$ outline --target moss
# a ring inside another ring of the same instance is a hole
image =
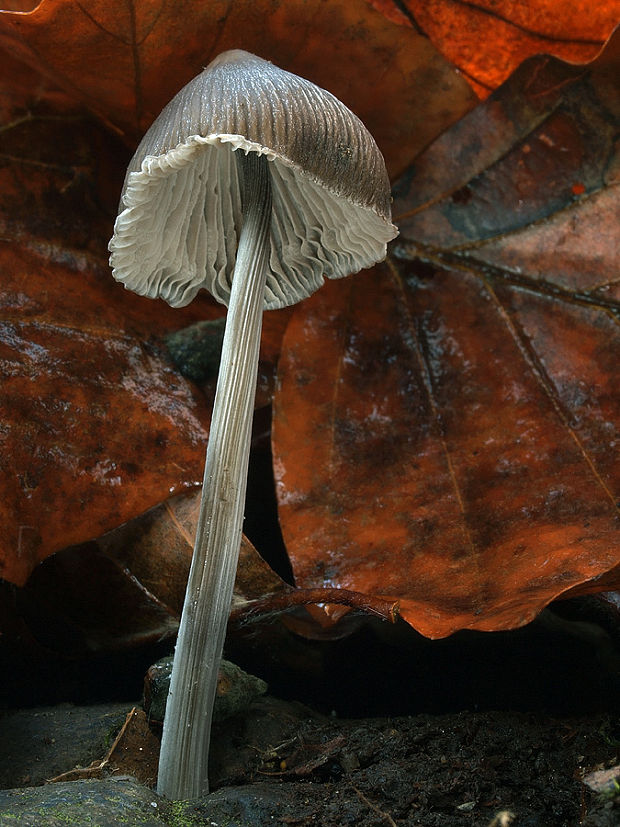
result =
[[[90,780],[57,783],[37,788],[28,788],[0,791],[0,827],[9,827],[15,823],[25,827],[61,827],[65,825],[78,825],[98,827],[103,824],[126,824],[130,827],[164,825],[159,803],[153,808],[154,794],[128,779],[117,779],[108,781]]]
[[[60,825],[85,825],[91,822],[90,818],[87,822],[83,813],[79,813],[74,806],[67,804],[59,804],[51,807],[47,806],[42,806],[35,809],[29,809],[26,814],[18,813],[13,814],[5,812],[0,815],[0,825],[20,824],[27,825]]]
[[[191,811],[194,809],[191,803],[186,801],[171,801],[166,804],[164,816],[166,822],[169,827],[198,827],[204,823],[204,820]]]
[[[103,747],[105,750],[109,750],[118,734],[124,722],[124,721],[119,722],[117,720],[105,733],[103,739]]]

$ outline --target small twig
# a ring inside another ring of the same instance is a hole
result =
[[[47,779],[47,783],[53,783],[100,777],[102,773],[109,766],[111,757],[128,728],[136,711],[136,707],[133,707],[128,713],[122,726],[105,756],[103,759],[95,760],[87,767],[77,767],[73,769],[62,773],[52,778]]]
[[[383,819],[392,827],[398,827],[398,826],[389,813],[382,811],[378,806],[374,804],[358,789],[352,784],[350,786],[358,796],[362,802]]]

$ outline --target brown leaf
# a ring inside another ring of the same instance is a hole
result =
[[[402,617],[428,637],[440,637],[462,628],[507,629],[529,622],[549,601],[571,589],[615,588],[605,575],[620,564],[617,504],[620,486],[617,452],[619,419],[616,375],[620,340],[612,297],[613,251],[617,249],[617,220],[597,207],[617,205],[614,98],[610,81],[616,71],[617,40],[587,70],[542,57],[528,62],[499,91],[437,140],[404,176],[395,189],[395,211],[403,236],[389,266],[325,288],[296,311],[285,336],[280,363],[273,438],[281,524],[298,586],[339,586],[400,600]],[[571,227],[585,243],[572,240]]]
[[[586,63],[596,56],[618,22],[618,5],[612,2],[589,3],[585,0],[538,0],[534,4],[508,0],[480,0],[460,3],[453,0],[408,0],[397,3],[392,0],[370,0],[371,4],[396,22],[413,27],[417,32],[425,34],[431,41],[463,74],[481,97],[485,97],[505,80],[527,58],[540,53],[550,54],[574,63]]]
[[[95,537],[185,487],[200,482],[209,413],[203,401],[173,369],[160,347],[142,337],[128,319],[127,305],[134,302],[102,272],[76,272],[7,247],[2,249],[3,284],[1,333],[3,388],[0,416],[3,426],[1,512],[4,525],[1,576],[21,585],[37,562],[60,548]],[[153,329],[154,317],[166,312],[150,313],[144,308],[144,326]]]
[[[144,786],[153,787],[156,781],[159,757],[160,742],[156,735],[151,731],[147,717],[143,709],[133,708],[128,714],[127,718],[119,734],[112,745],[106,758],[108,773],[115,775],[129,775],[135,778]]]
[[[18,592],[14,621],[23,622],[36,645],[30,645],[34,657],[39,647],[74,659],[89,653],[116,652],[173,638],[177,631],[184,598],[200,504],[200,489],[173,497],[98,539],[54,554],[35,570],[25,587]],[[296,589],[287,584],[267,565],[247,538],[243,535],[231,612],[232,627],[238,631],[252,624],[285,615],[285,625],[309,637],[334,637],[333,624],[323,632],[320,625],[325,613],[311,604],[333,603],[394,621],[398,610],[393,604],[343,589]],[[294,613],[295,607],[307,607],[308,611]],[[4,632],[10,635],[10,624],[5,623]],[[319,623],[311,621],[315,610]],[[24,628],[20,632],[23,648]]]
[[[127,157],[125,148],[79,111],[52,110],[48,96],[36,100],[19,85],[4,100],[0,130],[0,260],[3,276],[0,298],[0,435],[1,447],[0,513],[5,530],[0,547],[0,573],[3,578],[22,585],[37,563],[59,549],[97,537],[183,489],[201,484],[210,408],[203,396],[179,375],[164,347],[165,335],[193,322],[222,316],[226,310],[204,294],[186,308],[174,311],[162,303],[137,297],[112,280],[107,261],[107,248]],[[267,313],[262,355],[266,402],[286,316]],[[5,67],[12,65],[0,51]]]
[[[24,588],[17,593],[17,614],[39,645],[68,657],[79,657],[87,653],[120,651],[173,638],[177,632],[191,560],[201,493],[199,489],[172,497],[147,512],[93,541],[65,549],[53,555],[35,570]],[[278,605],[268,603],[266,611],[288,609],[289,601],[282,608],[277,601],[291,590],[267,565],[247,538],[243,537],[234,596],[237,622],[246,623],[260,614],[261,601],[267,596]]]
[[[13,121],[27,120],[33,117],[34,112],[54,111],[57,117],[62,113],[76,112],[78,107],[71,97],[50,84],[37,70],[28,66],[18,59],[0,49],[0,77],[5,79],[0,92],[0,123],[4,128]],[[10,83],[6,82],[10,78]]]
[[[205,316],[212,304],[201,300],[182,312],[134,296],[111,279],[104,245],[111,227],[111,204],[117,199],[106,182],[119,169],[118,144],[81,116],[38,114],[23,119],[15,118],[0,131],[0,255],[3,276],[0,299],[1,449],[0,515],[4,529],[0,552],[0,570],[3,578],[22,585],[36,564],[54,551],[100,535],[169,496],[201,481],[209,412],[204,400],[174,369],[156,336]]]
[[[391,23],[362,0],[324,3],[305,0],[246,0],[203,2],[199,0],[135,0],[121,7],[101,0],[43,0],[30,13],[0,12],[0,46],[35,68],[134,142],[151,123],[165,103],[218,53],[230,48],[242,48],[260,55],[329,89],[355,111],[368,126],[385,154],[392,173],[402,170],[415,154],[473,104],[474,96],[466,83],[435,50],[428,40],[411,30]]]
[[[587,787],[596,793],[609,795],[618,794],[620,791],[620,764],[607,769],[601,769],[590,772],[585,775],[582,780]]]
[[[184,598],[200,505],[201,491],[194,491],[171,498],[135,520],[100,538],[96,543],[100,552],[129,574],[173,615],[180,616]],[[280,592],[287,586],[265,563],[249,540],[243,535],[234,595],[236,602],[259,599],[266,595]]]
[[[620,101],[616,79],[620,61],[620,29],[599,58],[587,67],[573,66],[543,55],[525,62],[503,87],[444,134],[423,154],[395,186],[394,216],[404,240],[417,249],[438,247],[444,254],[453,251],[461,258],[475,246],[482,250],[482,261],[516,271],[515,261],[509,258],[511,248],[520,256],[518,264],[528,277],[540,254],[547,256],[531,275],[540,282],[541,274],[555,286],[588,290],[606,271],[615,236],[613,223],[601,224],[614,200],[619,165],[615,137]],[[549,242],[559,243],[552,262],[549,257]],[[592,232],[602,235],[600,251],[591,238]]]
[[[114,559],[102,554],[96,544],[91,542],[66,549],[51,556],[35,569],[25,586],[16,595],[16,614],[25,624],[33,641],[27,643],[22,637],[21,650],[30,649],[33,662],[45,653],[55,652],[68,659],[81,658],[92,653],[119,652],[172,639],[178,630],[178,616],[142,584],[133,573]],[[12,631],[6,628],[2,630],[9,639]]]
[[[99,538],[94,545],[108,564],[112,562],[152,598],[153,602],[163,607],[174,616],[180,616],[184,598],[200,505],[200,490],[173,497],[138,518]],[[262,558],[250,541],[243,534],[235,583],[231,616],[237,626],[242,626],[295,607],[334,602],[360,611],[394,621],[398,615],[394,603],[373,599],[361,594],[341,589],[294,589],[280,578]]]

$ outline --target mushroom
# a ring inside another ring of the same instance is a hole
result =
[[[212,709],[239,554],[263,309],[280,308],[300,301],[320,287],[326,277],[339,278],[373,265],[386,256],[386,244],[398,233],[391,222],[390,187],[382,155],[361,121],[330,93],[247,52],[236,50],[223,53],[173,98],[146,133],[129,165],[110,247],[113,276],[138,294],[165,299],[172,306],[186,306],[202,287],[228,307],[221,361],[207,450],[200,515],[177,643],[163,731],[157,792],[170,798],[194,798],[208,792],[207,765]]]

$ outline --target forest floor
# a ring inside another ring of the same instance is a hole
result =
[[[339,641],[294,643],[289,635],[279,640],[279,649],[267,656],[256,633],[230,647],[247,669],[260,657],[271,674],[270,693],[254,699],[248,708],[215,725],[211,758],[211,794],[193,803],[166,802],[154,793],[158,743],[158,725],[149,727],[138,697],[104,699],[64,698],[57,685],[55,693],[25,691],[37,677],[20,662],[0,663],[5,676],[12,675],[17,697],[5,697],[0,731],[0,825],[126,824],[226,827],[282,825],[438,827],[617,827],[620,823],[620,798],[616,779],[620,774],[619,651],[615,637],[596,623],[550,613],[525,629],[498,635],[460,635],[443,642],[425,642],[403,629],[394,637],[384,629],[366,626]],[[74,687],[80,673],[65,666],[65,679]],[[89,679],[107,691],[91,662]],[[32,702],[47,698],[66,702],[33,706]],[[293,669],[293,652],[302,666]]]

